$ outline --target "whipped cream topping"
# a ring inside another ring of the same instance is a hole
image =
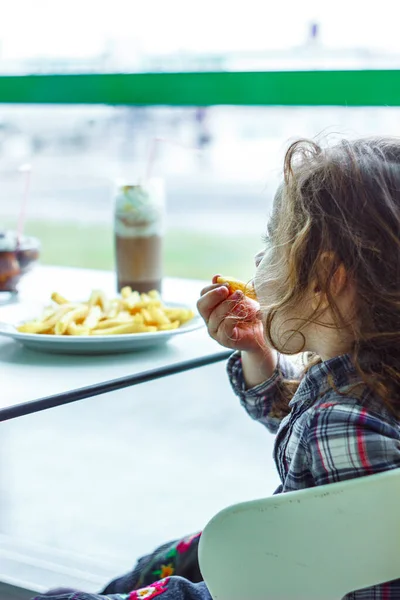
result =
[[[164,226],[165,201],[162,180],[152,180],[144,185],[136,185],[126,184],[118,186],[115,202],[115,230],[117,235],[121,237],[144,237],[163,234]]]

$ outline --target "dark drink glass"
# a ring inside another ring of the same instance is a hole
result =
[[[22,236],[19,242],[16,232],[10,231],[5,232],[0,232],[0,292],[16,292],[18,283],[22,276],[29,271],[38,260],[40,251],[40,241],[34,237]]]

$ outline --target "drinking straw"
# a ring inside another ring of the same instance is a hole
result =
[[[159,137],[154,137],[151,141],[150,148],[146,165],[145,176],[145,181],[148,181],[151,177],[153,171],[156,158],[157,154],[157,150],[160,143],[165,143],[196,152],[200,152],[200,148],[190,146],[183,143],[172,140],[167,138]]]
[[[24,227],[26,218],[26,213],[27,205],[29,198],[30,194],[31,180],[32,168],[30,164],[24,164],[19,167],[19,172],[24,173],[24,183],[23,194],[19,213],[17,229],[17,245],[19,246],[21,242],[21,238],[23,234]]]

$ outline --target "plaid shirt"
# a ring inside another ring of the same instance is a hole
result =
[[[274,409],[279,399],[279,389],[284,379],[299,378],[299,374],[288,360],[280,356],[278,368],[270,379],[251,389],[246,389],[243,377],[240,354],[236,353],[228,360],[228,371],[233,388],[248,414],[276,435],[274,459],[282,482],[276,493],[287,492],[364,476],[400,467],[400,423],[371,392],[365,385],[353,386],[361,381],[348,355],[337,357],[311,367],[301,380],[298,388],[289,404],[290,414],[280,420],[274,416]],[[346,596],[346,600],[379,600],[400,599],[400,579],[390,583],[354,592]]]

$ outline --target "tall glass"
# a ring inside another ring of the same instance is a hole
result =
[[[142,294],[154,289],[161,292],[163,269],[163,246],[165,215],[165,195],[163,179],[152,179],[143,184],[121,183],[117,185],[114,207],[114,223],[116,270],[118,291],[127,285]]]

